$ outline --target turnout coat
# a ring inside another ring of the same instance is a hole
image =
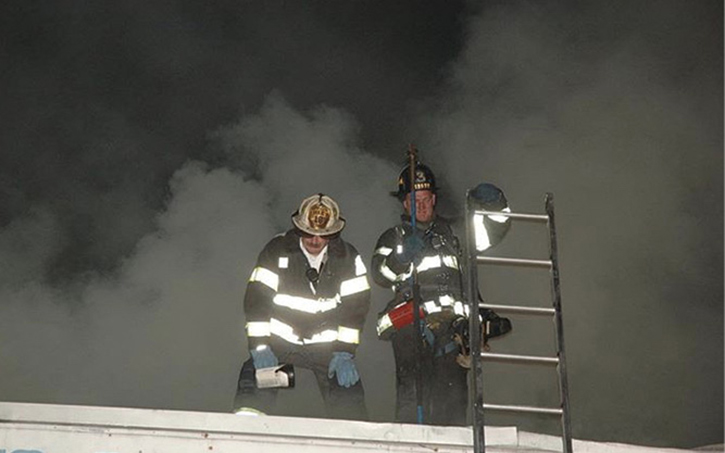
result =
[[[274,238],[262,250],[248,283],[244,301],[248,345],[251,350],[260,345],[269,345],[274,350],[284,351],[297,346],[316,345],[315,349],[355,353],[370,304],[370,288],[367,278],[365,266],[357,250],[338,235],[329,241],[326,259],[323,263],[319,273],[312,269],[301,248],[300,238],[294,229]]]

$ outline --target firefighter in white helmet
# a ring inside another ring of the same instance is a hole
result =
[[[276,394],[276,389],[254,389],[252,370],[274,366],[284,363],[313,370],[329,417],[367,420],[363,386],[354,361],[354,355],[359,342],[370,303],[370,289],[363,261],[355,248],[339,236],[345,225],[337,203],[327,195],[315,194],[303,200],[300,207],[291,217],[294,228],[272,239],[262,250],[248,283],[244,301],[247,339],[251,357],[244,365],[240,378],[236,404],[255,408],[267,413],[272,412]]]
[[[397,192],[391,193],[401,201],[404,212],[401,223],[385,231],[378,240],[372,260],[371,273],[376,283],[394,291],[395,296],[378,316],[377,329],[379,338],[392,341],[396,370],[396,421],[409,423],[422,422],[428,424],[451,425],[465,425],[467,404],[467,364],[465,358],[467,343],[468,307],[463,297],[462,249],[450,222],[436,213],[437,193],[436,179],[430,168],[417,162],[415,170],[414,181],[410,181],[410,167],[406,166],[400,173]],[[490,310],[481,311],[485,340],[507,333],[511,329],[510,320],[500,317]],[[415,332],[414,323],[412,276],[415,271],[417,278],[422,332]],[[419,372],[422,379],[422,406],[419,411],[415,382]],[[411,204],[416,203],[416,222],[411,222]],[[411,190],[414,186],[416,199],[411,201]],[[423,343],[419,353],[417,342]]]

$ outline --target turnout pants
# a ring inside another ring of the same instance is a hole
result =
[[[448,335],[436,339],[433,346],[422,340],[420,334],[416,335],[414,327],[410,325],[402,328],[393,335],[392,340],[396,370],[396,421],[404,423],[417,423],[416,375],[419,367],[422,375],[423,391],[423,423],[437,425],[465,425],[467,412],[467,370],[456,363],[455,359],[458,354],[458,348],[445,348],[451,343]],[[416,342],[423,342],[423,357],[418,357]]]
[[[339,419],[367,420],[368,416],[365,401],[362,379],[348,389],[337,384],[337,376],[328,379],[328,367],[333,353],[327,348],[323,349],[315,346],[301,346],[291,345],[286,349],[272,348],[281,364],[293,364],[296,370],[300,368],[311,370],[315,377],[325,406],[327,417]],[[253,362],[250,357],[244,364],[240,375],[235,407],[250,407],[271,415],[283,415],[274,413],[278,389],[257,389],[254,383],[254,367]],[[294,391],[294,389],[284,389],[281,391]]]

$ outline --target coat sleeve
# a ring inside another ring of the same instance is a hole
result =
[[[351,260],[349,270],[341,281],[339,291],[341,301],[339,311],[338,339],[336,349],[342,351],[354,353],[359,343],[370,306],[370,287],[366,269],[361,257],[355,248],[349,245],[349,256]]]
[[[248,281],[244,298],[244,308],[246,319],[246,332],[248,340],[248,348],[253,349],[261,345],[268,344],[270,336],[270,315],[274,297],[278,291],[279,279],[272,243],[268,243],[262,251]]]
[[[397,259],[397,251],[402,245],[402,235],[398,233],[397,228],[391,228],[382,234],[376,245],[371,264],[371,273],[375,282],[382,287],[391,288],[394,284],[403,280],[410,275],[411,265],[403,263]]]

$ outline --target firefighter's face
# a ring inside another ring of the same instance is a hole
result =
[[[420,222],[429,222],[433,220],[435,212],[436,195],[429,190],[419,190],[415,192],[416,206],[416,220]],[[409,216],[411,212],[411,200],[410,194],[407,194],[403,202],[404,209]]]
[[[303,245],[307,252],[314,256],[318,255],[324,248],[328,243],[330,239],[329,237],[316,236],[310,235],[304,235],[301,239]]]

